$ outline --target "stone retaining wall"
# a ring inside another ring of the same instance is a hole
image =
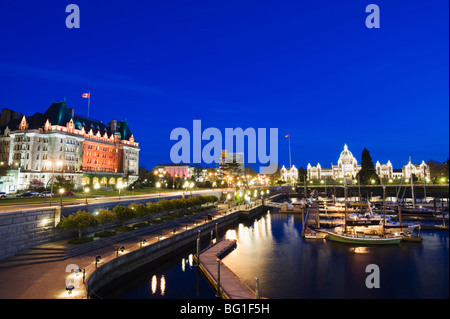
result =
[[[214,230],[217,222],[219,229],[235,222],[239,219],[240,211],[227,214],[216,220],[179,233],[170,237],[126,254],[107,262],[96,270],[87,278],[86,285],[86,291],[88,298],[96,296],[96,292],[113,281],[130,272],[158,259],[171,254],[184,246],[194,243],[198,237],[198,231],[200,230],[202,236],[209,236],[211,230]]]

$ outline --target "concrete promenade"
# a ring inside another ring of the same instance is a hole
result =
[[[211,227],[216,224],[221,217],[225,218],[224,212],[228,210],[228,205],[220,205],[218,208],[175,219],[148,227],[145,232],[139,231],[138,235],[131,235],[121,241],[114,241],[114,236],[110,237],[108,245],[73,256],[69,255],[74,245],[66,244],[67,240],[40,245],[0,262],[0,299],[82,299],[87,298],[86,288],[82,281],[82,274],[75,275],[73,271],[76,268],[85,269],[86,281],[95,270],[95,256],[102,256],[97,266],[99,268],[122,255],[141,249],[140,240],[145,237],[145,246],[152,245],[188,230],[201,227],[207,223],[211,223]],[[66,283],[74,284],[75,288],[70,295],[66,290]],[[213,215],[212,220],[207,219],[208,214]],[[123,252],[116,248],[125,247]]]
[[[219,285],[217,283],[218,279],[218,271],[217,260],[225,253],[235,247],[237,241],[223,240],[206,249],[200,253],[200,262],[199,267],[209,281],[215,288]],[[227,299],[255,299],[255,293],[243,282],[227,267],[220,261],[220,297]],[[197,263],[198,259],[194,257]],[[217,287],[215,292],[217,293]]]

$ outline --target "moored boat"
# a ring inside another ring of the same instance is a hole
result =
[[[397,236],[390,234],[383,236],[366,235],[356,234],[341,233],[328,231],[321,231],[327,235],[328,240],[339,242],[351,244],[364,244],[369,245],[392,244],[398,244],[402,240],[402,236]]]

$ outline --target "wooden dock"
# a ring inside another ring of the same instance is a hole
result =
[[[236,240],[222,240],[206,249],[200,253],[200,261],[199,265],[196,255],[194,258],[203,274],[216,290],[216,295],[224,299],[255,299],[257,294],[242,281],[227,267],[220,261],[220,294],[217,290],[218,285],[217,281],[218,275],[218,263],[217,259],[223,257],[228,252],[235,248],[236,244]]]

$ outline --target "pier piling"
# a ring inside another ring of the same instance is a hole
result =
[[[200,247],[201,241],[200,243],[201,237],[200,239],[201,233],[200,229],[199,231],[198,229],[197,247],[197,265],[201,264],[200,263]]]
[[[218,258],[216,259],[217,263],[217,290],[216,297],[220,298],[221,297],[220,284],[220,259]]]
[[[259,277],[257,276],[255,276],[255,295],[256,299],[260,299],[259,288]]]

